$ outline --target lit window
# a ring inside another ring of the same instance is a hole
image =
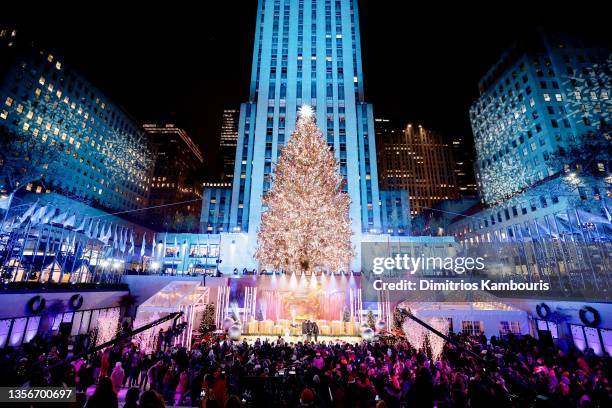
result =
[[[0,114],[0,118],[5,119],[7,119],[8,115],[8,112],[5,110],[3,110]]]
[[[555,97],[556,101],[561,102],[563,99],[561,94],[555,94]]]
[[[548,102],[549,101],[551,100],[550,95],[546,93],[544,95],[543,93],[544,100]]]

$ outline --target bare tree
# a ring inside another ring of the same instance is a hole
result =
[[[56,166],[59,156],[59,150],[57,145],[52,144],[50,139],[45,143],[40,139],[28,134],[16,134],[3,127],[0,127],[0,189],[10,194],[14,193],[19,189],[31,183],[42,182],[49,179],[50,174]]]

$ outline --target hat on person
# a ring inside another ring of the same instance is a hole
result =
[[[312,403],[314,400],[314,393],[308,388],[306,388],[301,392],[300,397],[300,402],[304,404],[305,403]]]

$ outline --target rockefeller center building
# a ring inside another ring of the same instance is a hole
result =
[[[147,213],[149,219],[154,220],[158,229],[168,231],[176,230],[183,231],[193,231],[197,230],[201,207],[201,173],[204,160],[203,154],[184,129],[170,123],[162,124],[147,123],[142,125],[154,153],[155,161],[150,190],[149,204],[152,208]]]
[[[610,215],[606,205],[610,195],[608,178],[610,169],[609,144],[609,126],[612,107],[610,100],[610,53],[607,49],[588,46],[578,40],[562,36],[541,33],[518,42],[502,56],[479,83],[481,95],[471,108],[470,113],[477,155],[476,166],[478,183],[485,206],[472,211],[471,217],[458,217],[449,230],[461,239],[476,241],[504,240],[530,236],[528,224],[540,234],[562,235],[563,231],[572,231],[572,225],[594,224],[594,233],[605,235],[610,233],[609,225]],[[585,163],[580,163],[577,157],[588,153],[585,149],[598,152]]]
[[[224,109],[222,115],[222,119],[220,133],[220,141],[219,145],[222,162],[222,171],[221,178],[225,181],[231,181],[234,175],[235,161],[235,156],[238,133],[238,124],[240,111],[236,109]]]
[[[106,96],[57,56],[30,46],[18,47],[4,47],[0,50],[2,61],[0,68],[0,125],[7,136],[4,141],[19,139],[26,143],[33,161],[48,159],[41,167],[42,177],[38,176],[31,180],[24,179],[25,189],[37,193],[53,190],[106,209],[123,211],[141,208],[147,206],[152,165],[152,155],[143,132],[131,117],[109,100]],[[5,191],[11,190],[11,186],[2,186]]]
[[[410,208],[410,214],[417,215],[430,208],[440,201],[458,198],[458,192],[452,146],[438,133],[423,127],[409,124],[403,128],[389,126],[383,120],[375,122],[379,128],[377,137],[378,151],[378,164],[381,186],[384,190],[401,190],[409,192]]]
[[[289,139],[295,127],[297,112],[302,105],[310,105],[314,108],[318,125],[340,164],[340,170],[346,181],[345,190],[351,198],[350,214],[355,243],[363,233],[381,233],[381,205],[378,184],[373,114],[372,107],[364,98],[357,2],[352,0],[259,0],[258,7],[249,100],[241,105],[229,224],[231,232],[239,233],[244,247],[248,248],[243,258],[251,258],[256,244],[256,236],[263,210],[262,197],[271,188],[269,179],[282,147]]]
[[[610,100],[610,50],[588,46],[581,41],[560,35],[539,33],[529,35],[505,52],[479,83],[480,96],[469,109],[477,155],[476,165],[478,184],[486,203],[496,202],[546,179],[560,171],[550,159],[554,152],[560,148],[567,149],[586,133],[599,131],[609,126],[612,107]]]

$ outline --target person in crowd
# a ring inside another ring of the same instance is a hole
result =
[[[115,367],[112,372],[110,378],[112,382],[114,388],[117,392],[120,389],[123,383],[124,375],[125,374],[121,362],[115,362]]]
[[[109,377],[103,376],[105,377],[100,378],[95,391],[92,395],[88,400],[85,406],[87,408],[118,408],[118,400],[117,395],[113,387],[113,383]]]
[[[139,408],[165,408],[166,406],[165,402],[163,398],[160,394],[153,390],[147,390],[142,393],[140,397],[139,404]]]
[[[138,408],[138,402],[140,394],[140,389],[137,387],[132,387],[127,390],[127,391],[125,395],[125,403],[122,408]]]
[[[544,346],[533,337],[508,335],[502,338],[450,333],[453,342],[445,345],[440,355],[433,356],[428,348],[416,348],[404,338],[398,336],[392,340],[349,343],[338,340],[334,342],[284,341],[258,339],[250,343],[230,341],[222,337],[207,337],[189,349],[170,345],[164,349],[140,350],[138,343],[127,340],[78,362],[78,371],[74,364],[58,365],[66,357],[68,348],[57,339],[36,339],[19,348],[6,347],[0,351],[0,375],[4,386],[74,386],[82,393],[93,388],[97,364],[101,373],[110,371],[107,367],[114,366],[110,377],[102,376],[86,404],[90,407],[112,408],[118,405],[117,394],[126,374],[123,368],[139,360],[136,373],[140,373],[140,385],[144,384],[139,403],[140,407],[162,407],[164,403],[194,406],[218,407],[243,405],[341,407],[371,408],[383,404],[388,407],[517,407],[540,406],[579,407],[612,406],[612,388],[609,380],[612,367],[609,355],[596,356],[590,349],[562,351],[552,346]],[[138,391],[134,387],[126,395],[126,404],[134,405]],[[135,384],[130,378],[125,384]]]

